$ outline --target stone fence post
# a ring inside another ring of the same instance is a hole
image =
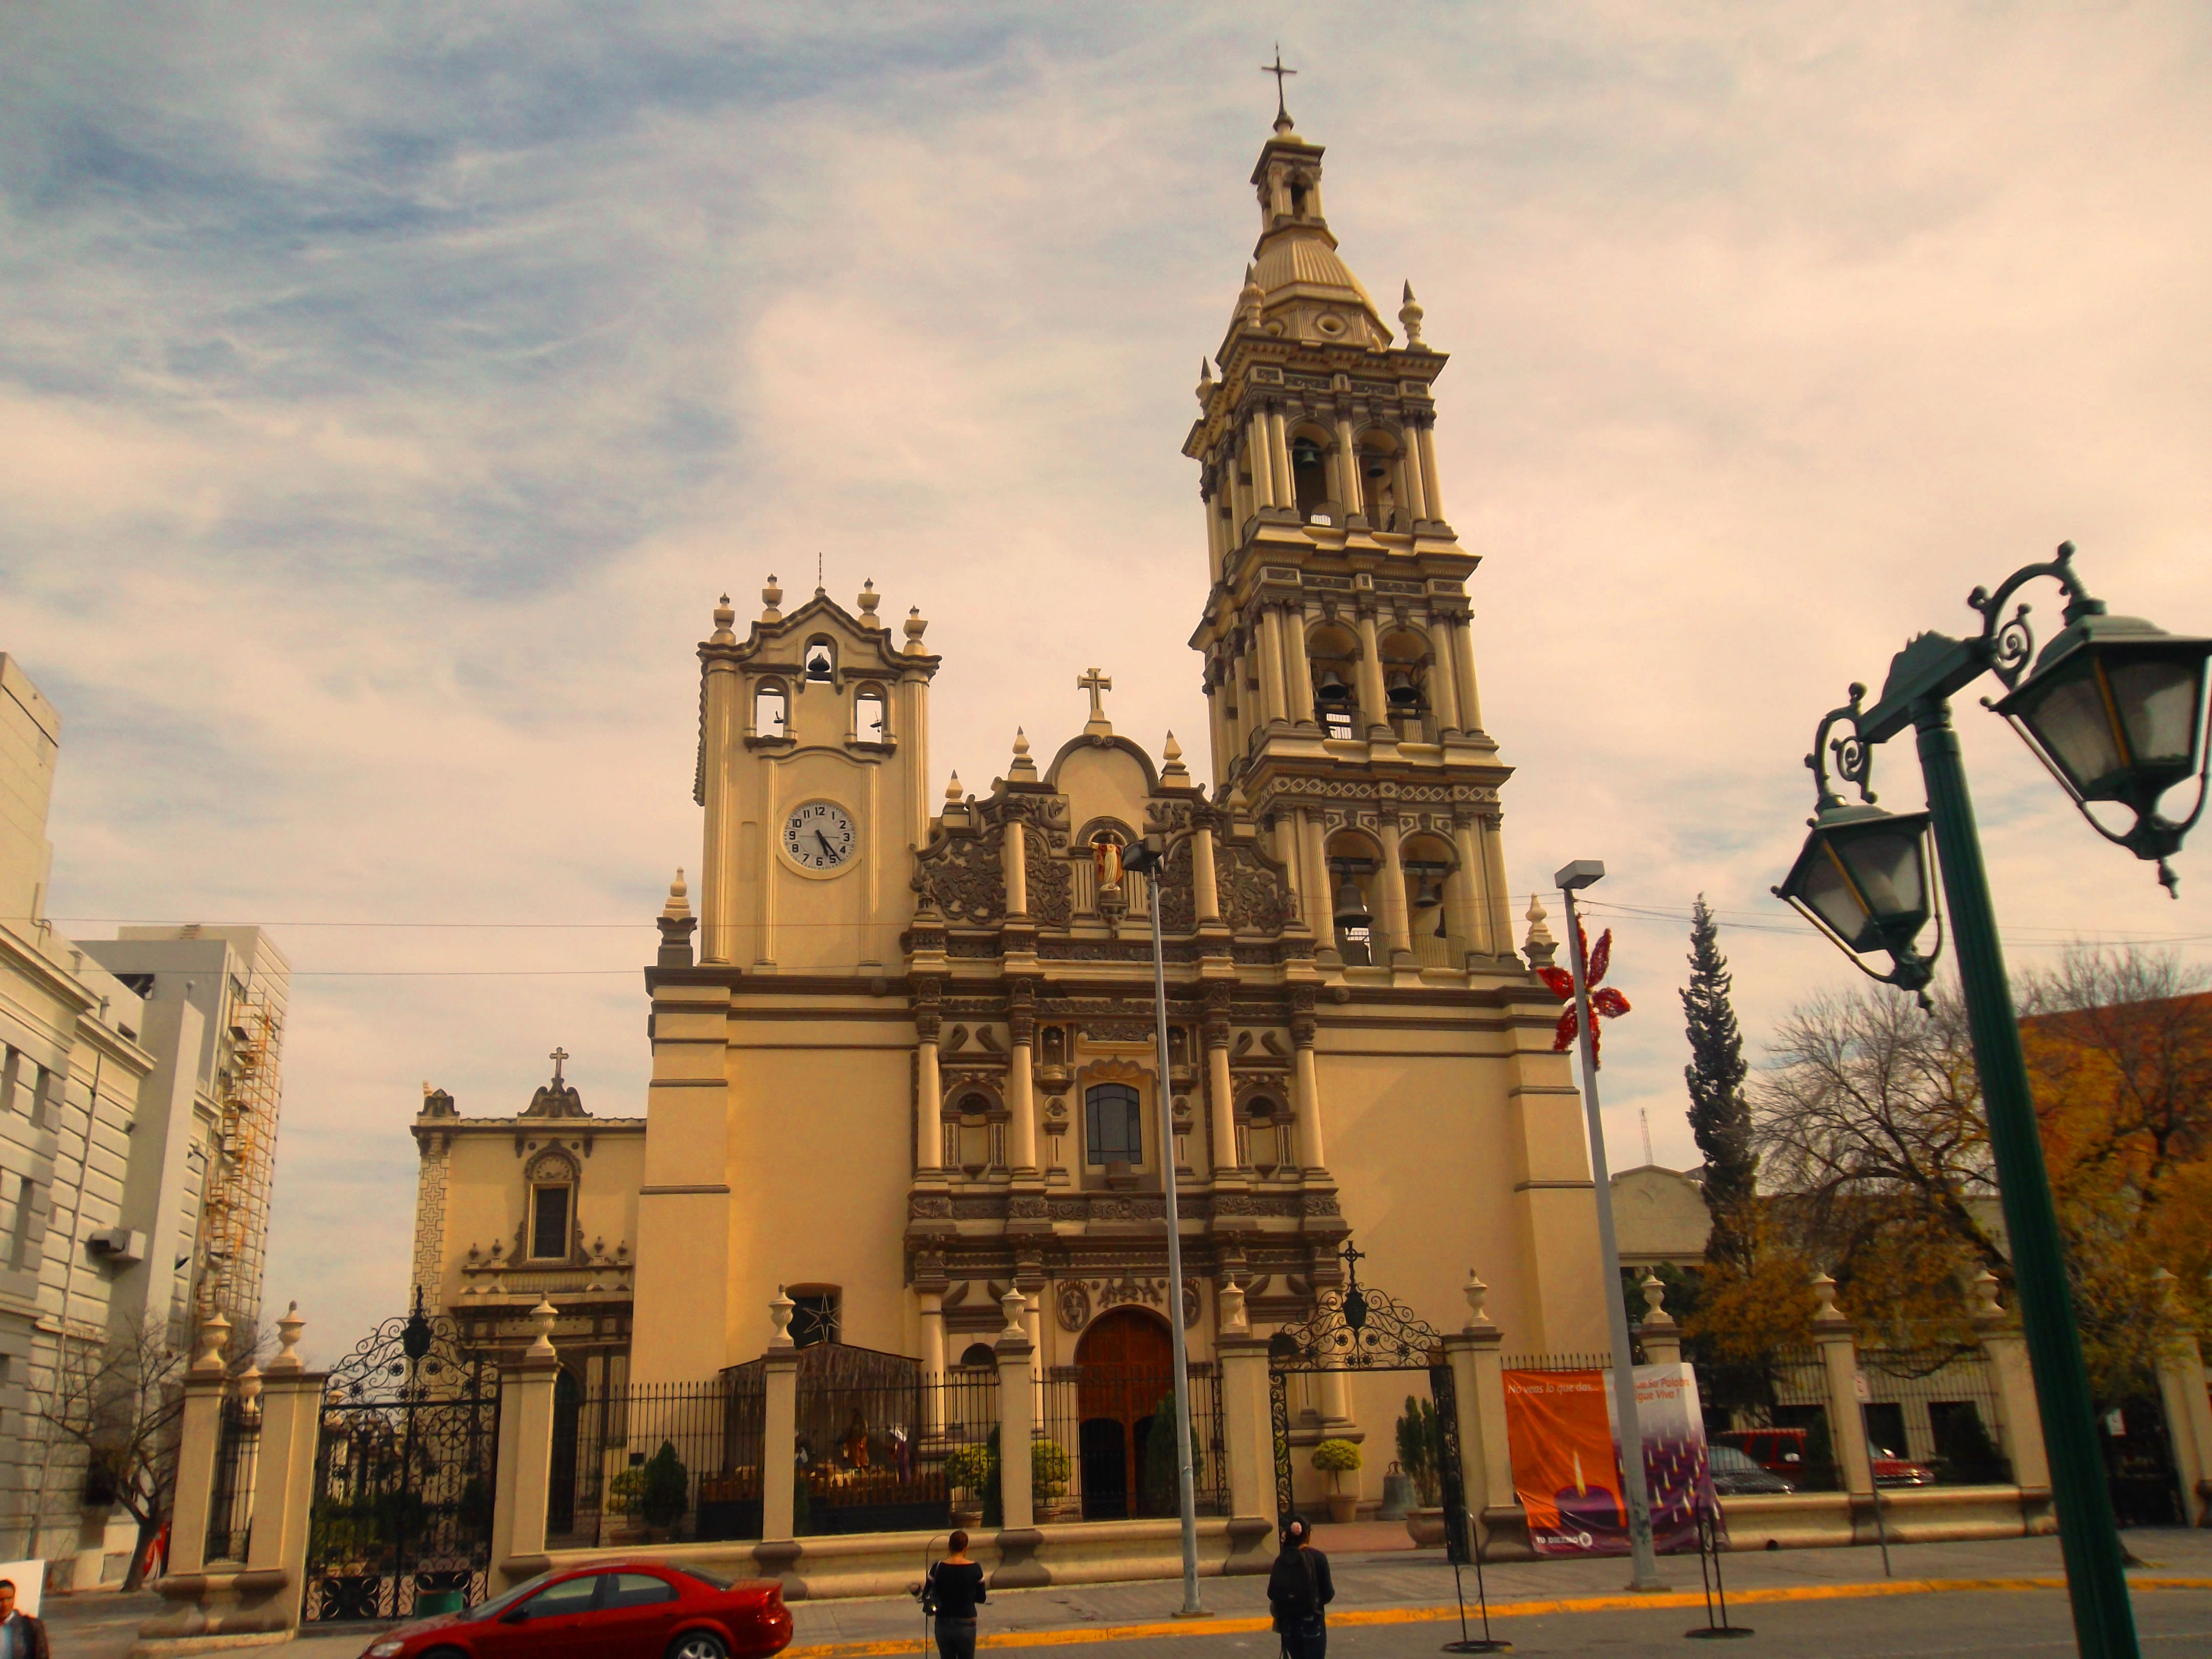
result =
[[[1670,1365],[1680,1363],[1681,1342],[1680,1325],[1663,1307],[1664,1285],[1654,1273],[1649,1273],[1639,1285],[1646,1305],[1638,1322],[1638,1333],[1648,1364]]]
[[[1471,1311],[1462,1330],[1444,1337],[1443,1346],[1454,1376],[1463,1493],[1475,1528],[1471,1544],[1480,1551],[1486,1547],[1501,1513],[1516,1506],[1507,1433],[1502,1359],[1502,1330],[1489,1317],[1485,1308],[1488,1286],[1471,1269],[1463,1292]]]
[[[1864,1421],[1858,1396],[1856,1345],[1852,1325],[1836,1308],[1836,1281],[1824,1272],[1816,1273],[1811,1283],[1817,1303],[1813,1331],[1824,1370],[1832,1453],[1846,1491],[1854,1496],[1872,1496],[1874,1489]]]
[[[2199,1345],[2193,1333],[2181,1324],[2173,1291],[2175,1276],[2162,1266],[2153,1274],[2160,1306],[2174,1333],[2162,1343],[2157,1369],[2170,1442],[2182,1495],[2184,1517],[2192,1526],[2212,1526],[2212,1398],[2208,1398],[2206,1373]]]
[[[2000,1448],[2012,1467],[2014,1484],[2026,1489],[2047,1492],[2051,1482],[2038,1401],[2023,1336],[2011,1314],[1998,1304],[1998,1279],[1985,1268],[1974,1281],[1975,1306],[1972,1316],[1981,1351],[1987,1359],[2000,1419],[1997,1427]]]
[[[787,1329],[795,1307],[781,1286],[769,1305],[772,1331],[764,1360],[765,1389],[761,1472],[763,1542],[787,1542],[795,1537],[796,1429],[796,1375],[799,1356]]]
[[[228,1322],[219,1310],[202,1323],[198,1334],[199,1350],[191,1363],[185,1383],[179,1458],[171,1514],[170,1546],[166,1571],[171,1576],[198,1574],[203,1571],[222,1432],[222,1416],[227,1382],[223,1352],[231,1334]]]
[[[1232,1516],[1276,1518],[1277,1499],[1274,1490],[1273,1436],[1267,1340],[1251,1334],[1243,1288],[1226,1283],[1217,1291],[1221,1322],[1214,1342],[1220,1369],[1220,1395]]]
[[[518,1365],[502,1376],[491,1550],[492,1571],[514,1583],[546,1570],[546,1526],[550,1469],[555,1393],[560,1365],[550,1336],[557,1310],[543,1299],[530,1313],[537,1335]]]
[[[322,1396],[327,1372],[306,1370],[296,1350],[304,1324],[295,1302],[277,1322],[281,1349],[262,1379],[259,1397],[261,1424],[253,1514],[246,1565],[249,1573],[270,1573],[278,1586],[272,1601],[287,1629],[299,1626],[303,1605],[315,1467],[320,1431]]]
[[[1030,1367],[1034,1347],[1025,1327],[1026,1298],[1020,1291],[1010,1289],[1000,1300],[1006,1326],[996,1340],[995,1350],[1000,1383],[1000,1469],[1002,1529],[1025,1530],[1034,1527],[1031,1449],[1035,1431]]]

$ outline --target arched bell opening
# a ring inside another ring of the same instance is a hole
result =
[[[1437,740],[1428,690],[1432,667],[1426,641],[1419,634],[1400,629],[1383,636],[1378,643],[1385,706],[1385,716],[1400,741],[1421,742]]]
[[[1328,457],[1333,443],[1327,433],[1316,426],[1304,425],[1294,428],[1288,437],[1295,507],[1302,522],[1336,523],[1341,520],[1341,509],[1332,495]]]
[[[1314,717],[1325,738],[1351,739],[1361,735],[1358,686],[1358,641],[1347,629],[1333,623],[1323,623],[1309,631],[1306,644],[1315,696]]]
[[[1357,465],[1361,483],[1362,509],[1370,528],[1382,531],[1410,531],[1412,520],[1407,510],[1403,470],[1404,451],[1395,435],[1377,428],[1363,435],[1358,441]]]
[[[1401,860],[1407,885],[1408,927],[1413,952],[1420,967],[1463,968],[1468,945],[1453,933],[1452,920],[1464,909],[1455,902],[1455,886],[1460,874],[1454,848],[1443,837],[1425,831],[1408,837],[1401,844]]]
[[[1339,951],[1346,965],[1366,966],[1377,960],[1380,898],[1376,884],[1382,867],[1379,849],[1365,836],[1345,830],[1328,839],[1325,850],[1332,896],[1332,922]]]
[[[889,743],[888,699],[884,689],[878,684],[868,684],[861,686],[855,693],[854,700],[853,739],[855,743],[882,745]]]
[[[788,717],[788,694],[781,680],[763,680],[756,686],[753,702],[751,736],[760,739],[780,740],[790,737]]]

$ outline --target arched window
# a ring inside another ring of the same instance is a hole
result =
[[[888,738],[887,703],[884,693],[879,686],[869,685],[860,689],[855,695],[854,707],[854,737],[855,741],[865,744],[884,744]]]
[[[833,642],[826,637],[817,637],[808,641],[802,654],[804,678],[810,683],[830,683],[835,678],[836,654]]]
[[[787,704],[787,694],[780,682],[764,682],[756,690],[753,715],[754,735],[763,738],[782,738],[788,736]]]
[[[1137,1091],[1126,1084],[1102,1084],[1088,1089],[1085,1097],[1086,1163],[1097,1167],[1115,1163],[1137,1164],[1144,1162],[1141,1104]]]
[[[964,1368],[988,1368],[996,1366],[996,1353],[990,1345],[978,1341],[969,1344],[962,1352],[958,1364]]]

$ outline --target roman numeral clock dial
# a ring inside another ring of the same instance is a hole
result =
[[[856,857],[858,844],[854,823],[844,809],[831,802],[814,801],[793,807],[783,824],[781,836],[786,855],[804,870],[825,872],[842,869]]]

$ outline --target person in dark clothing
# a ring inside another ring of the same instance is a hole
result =
[[[12,1580],[0,1579],[0,1659],[49,1659],[49,1647],[46,1630],[40,1620],[16,1609],[16,1588]]]
[[[983,1570],[968,1556],[969,1534],[957,1528],[949,1535],[950,1553],[930,1569],[923,1592],[935,1607],[935,1635],[940,1659],[975,1659],[977,1638],[977,1607],[988,1599]]]
[[[1281,1547],[1270,1572],[1267,1592],[1273,1623],[1287,1659],[1325,1659],[1327,1644],[1326,1606],[1334,1599],[1334,1587],[1327,1556],[1311,1546],[1310,1524],[1303,1516],[1292,1514],[1283,1525]]]

